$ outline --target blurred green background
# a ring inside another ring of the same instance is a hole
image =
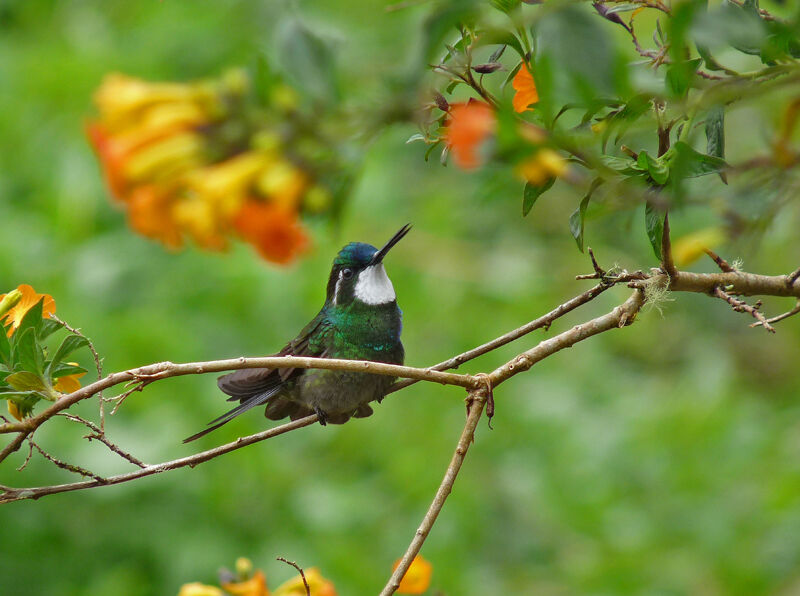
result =
[[[231,66],[251,64],[256,51],[268,51],[278,18],[290,9],[278,2],[92,1],[1,0],[0,13],[0,291],[26,282],[56,298],[57,314],[93,338],[109,372],[167,359],[175,362],[270,354],[295,334],[320,307],[331,258],[350,239],[380,244],[408,220],[415,228],[387,260],[404,315],[407,364],[426,367],[527,322],[589,286],[573,277],[590,269],[565,225],[579,197],[559,183],[527,219],[520,218],[521,183],[502,171],[464,172],[422,161],[423,146],[403,144],[416,127],[400,123],[387,128],[371,143],[339,231],[315,227],[313,253],[290,270],[267,266],[242,244],[223,256],[189,249],[174,255],[129,231],[123,214],[110,203],[82,128],[92,113],[91,96],[106,72],[120,71],[148,79],[185,80],[216,75]],[[676,295],[659,310],[646,309],[633,327],[600,336],[543,362],[498,390],[494,432],[481,423],[475,445],[423,553],[434,565],[433,588],[447,594],[798,594],[800,581],[800,318],[781,323],[775,337],[748,327],[751,320],[701,295]],[[248,555],[274,585],[295,574],[276,555],[320,568],[343,595],[377,593],[408,543],[434,494],[464,422],[463,392],[422,383],[387,399],[371,418],[333,427],[314,426],[244,449],[202,465],[116,486],[0,507],[0,593],[17,595],[172,595],[188,581],[214,582],[217,568]],[[376,108],[386,95],[381,76],[414,58],[426,5],[386,12],[384,1],[297,1],[293,9],[335,41],[345,102]],[[181,457],[268,426],[255,411],[193,445],[180,443],[226,407],[211,375],[160,382],[131,397],[107,426],[116,442],[149,463]],[[656,265],[637,213],[607,218],[587,228],[587,239],[604,265],[644,268]],[[761,242],[723,248],[726,257],[743,257],[746,270],[772,274],[787,273],[800,263],[797,206],[783,212]],[[98,445],[81,440],[82,429],[61,419],[36,434],[41,445],[58,456],[104,475],[130,469]],[[36,456],[23,472],[24,449],[2,464],[0,483],[21,486],[67,482],[76,478]],[[628,294],[617,288],[553,327],[551,334],[609,309]],[[540,332],[463,367],[470,372],[492,369],[543,336]],[[694,207],[672,217],[676,235],[705,224],[709,213]],[[759,136],[744,117],[727,130],[729,138]],[[788,301],[765,300],[769,314],[791,307]],[[97,404],[85,402],[75,411],[91,417]]]

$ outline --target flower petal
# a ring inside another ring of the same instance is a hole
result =
[[[526,65],[523,63],[513,80],[512,85],[516,92],[512,102],[515,111],[521,113],[529,109],[530,105],[538,103],[539,97],[534,78]]]

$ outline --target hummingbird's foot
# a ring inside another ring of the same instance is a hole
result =
[[[318,407],[315,407],[314,410],[318,417],[320,425],[325,426],[327,425],[328,416],[327,413]]]

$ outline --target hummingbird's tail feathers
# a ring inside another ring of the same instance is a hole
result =
[[[250,397],[242,401],[240,405],[230,410],[207,424],[211,425],[219,423],[224,423],[249,410],[265,403],[281,389],[279,385],[268,390]]]
[[[230,410],[221,416],[208,423],[210,427],[182,441],[185,443],[192,441],[205,435],[220,427],[239,415],[253,408],[265,403],[281,389],[281,385],[280,384],[268,390],[253,396],[245,400],[238,406]]]
[[[256,368],[252,369],[243,369],[231,372],[218,378],[217,383],[219,388],[231,397],[228,401],[241,401],[271,389],[281,384],[282,380],[275,369],[265,368]]]

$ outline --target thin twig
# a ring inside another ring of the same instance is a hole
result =
[[[486,343],[435,365],[428,370],[440,371],[457,368],[464,363],[494,350],[520,338],[540,328],[548,329],[554,321],[595,298],[612,286],[599,284],[562,304],[548,313],[527,323],[520,327]],[[386,394],[393,393],[419,381],[409,379],[396,382]]]
[[[588,338],[603,332],[630,325],[645,302],[645,296],[643,291],[637,289],[625,302],[606,314],[576,326],[560,334],[541,342],[531,349],[517,356],[488,375],[492,387],[496,387],[501,383],[521,372],[529,370],[534,364],[560,350],[571,347],[575,344]]]
[[[23,471],[26,467],[30,461],[33,453],[33,443],[29,438],[29,448],[28,453],[23,463],[17,469],[17,471]]]
[[[184,467],[193,467],[227,453],[244,447],[312,424],[318,420],[317,415],[314,414],[234,441],[221,446],[186,457],[158,464],[150,465],[144,468],[127,473],[108,477],[101,482],[96,479],[60,485],[26,488],[14,488],[8,487],[5,493],[0,496],[0,504],[29,499],[37,499],[43,496],[47,495],[118,484],[144,477]]]
[[[101,442],[112,451],[131,463],[141,468],[146,468],[147,465],[131,454],[123,450],[118,446],[109,440],[103,431],[95,424],[76,415],[67,413],[61,413],[60,415],[72,421],[80,423],[88,427],[93,432],[83,437],[89,440],[97,440]]]
[[[141,392],[148,383],[147,381],[134,381],[132,387],[121,394],[120,395],[108,398],[103,398],[104,401],[112,401],[116,402],[110,414],[114,416],[117,412],[128,396],[137,391]]]
[[[468,450],[473,441],[476,428],[484,409],[487,398],[486,393],[486,387],[471,390],[467,399],[469,404],[469,413],[454,453],[437,492],[428,510],[407,549],[383,590],[379,596],[389,596],[395,593],[414,559],[419,552],[452,490],[454,484]]]
[[[306,578],[304,571],[296,562],[287,560],[286,558],[280,556],[275,558],[293,567],[298,571],[300,575],[306,592],[306,596],[311,596],[311,590]]]
[[[771,318],[767,319],[767,323],[772,324],[780,321],[790,317],[800,312],[800,299],[796,304],[794,308],[786,312]],[[760,326],[763,324],[760,320],[756,322],[751,324],[750,327]]]
[[[600,267],[596,259],[593,251],[590,247],[586,247],[591,260],[593,268],[598,279],[604,280],[606,276],[606,271]]]
[[[704,247],[704,251],[717,265],[721,271],[726,272],[736,272],[735,268],[728,263],[728,262],[713,251]]]
[[[28,442],[46,459],[54,464],[58,467],[83,476],[92,478],[100,484],[105,484],[106,480],[100,476],[90,471],[73,464],[65,462],[56,458],[47,452],[31,439],[33,438],[28,437]]]
[[[760,303],[755,306],[751,306],[742,300],[736,298],[728,293],[721,287],[716,287],[713,292],[715,296],[727,302],[735,312],[745,312],[757,319],[764,329],[771,333],[775,333],[775,330],[763,314],[758,309]]]

